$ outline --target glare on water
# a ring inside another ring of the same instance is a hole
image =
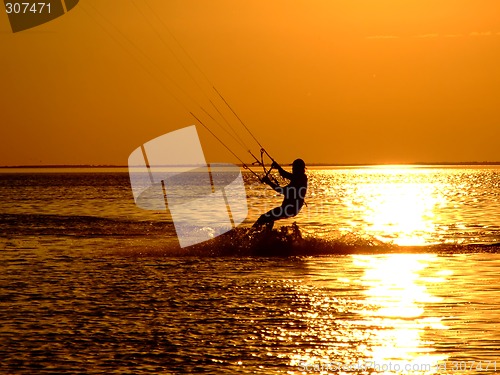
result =
[[[445,279],[438,277],[428,277],[425,283],[423,275],[429,264],[433,261],[434,255],[415,256],[399,255],[394,255],[386,257],[372,259],[356,257],[355,262],[366,268],[361,283],[369,288],[365,292],[367,298],[365,302],[367,306],[362,312],[369,323],[379,327],[374,339],[375,343],[369,353],[372,357],[374,362],[384,363],[390,361],[396,361],[435,365],[447,357],[435,354],[428,344],[423,342],[421,335],[426,328],[437,329],[446,329],[441,317],[426,318],[424,314],[426,305],[442,301],[441,297],[434,296],[426,287],[426,282],[443,283]]]
[[[282,222],[286,226],[292,220],[296,221],[306,233],[316,236],[333,237],[348,233],[369,237],[388,243],[405,246],[415,246],[442,243],[489,243],[500,242],[500,227],[498,223],[500,216],[500,172],[497,167],[469,168],[450,168],[397,166],[389,167],[309,169],[308,173],[309,177],[309,186],[306,198],[307,205],[297,217]],[[254,216],[280,203],[280,198],[257,186],[251,188],[249,198],[250,216]]]
[[[433,254],[393,254],[377,248],[369,255],[274,257],[181,257],[144,251],[153,243],[163,249],[162,238],[167,236],[163,214],[138,211],[134,206],[125,175],[54,175],[49,178],[30,174],[7,179],[0,185],[3,195],[3,227],[8,235],[1,240],[0,294],[2,299],[0,341],[0,373],[193,373],[202,371],[211,374],[232,373],[289,374],[320,373],[395,374],[383,365],[413,365],[411,374],[490,374],[500,367],[500,305],[498,298],[500,259],[497,246],[476,246],[473,253],[462,246],[450,246],[445,255],[438,246]],[[492,168],[384,168],[334,169],[309,169],[308,207],[295,219],[306,236],[336,236],[344,232],[401,244],[500,242],[500,170]],[[261,186],[248,189],[251,219],[282,201]],[[362,364],[373,366],[366,371],[316,371],[317,364],[340,366]]]
[[[363,218],[367,224],[367,231],[375,233],[385,233],[386,237],[392,238],[394,243],[398,245],[424,245],[428,240],[426,234],[433,232],[434,209],[440,200],[435,195],[435,187],[429,184],[424,185],[408,183],[391,184],[385,183],[376,183],[360,189],[359,194],[365,197],[365,204]]]
[[[433,293],[447,281],[439,269],[430,265],[440,260],[434,255],[418,255],[400,254],[376,257],[370,256],[353,256],[342,275],[335,271],[337,261],[322,261],[321,268],[317,261],[312,260],[310,266],[313,270],[309,285],[321,288],[322,293],[316,293],[310,301],[310,307],[307,312],[300,310],[291,314],[307,320],[308,329],[299,334],[295,331],[288,332],[297,341],[312,341],[315,345],[304,350],[297,349],[291,359],[292,364],[304,368],[309,364],[311,369],[321,363],[324,369],[337,369],[348,366],[375,366],[375,370],[380,370],[385,365],[411,366],[414,373],[434,373],[429,371],[448,358],[445,354],[436,352],[433,340],[425,337],[427,331],[448,330],[442,316],[432,313],[433,305],[442,303],[443,298]],[[310,298],[311,290],[303,290],[303,299]],[[332,263],[330,267],[324,263]]]

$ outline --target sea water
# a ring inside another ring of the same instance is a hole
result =
[[[496,167],[462,167],[310,168],[307,206],[297,218],[282,222],[288,226],[295,220],[304,236],[300,256],[266,257],[266,253],[230,255],[232,236],[215,244],[228,247],[222,256],[202,246],[195,255],[178,247],[170,217],[164,212],[145,211],[135,208],[126,171],[110,170],[18,170],[0,174],[0,359],[0,373],[213,373],[301,374],[306,373],[413,373],[417,374],[492,373],[500,370],[499,346],[500,222],[500,169]],[[248,227],[260,214],[280,203],[280,198],[245,175],[249,209]],[[324,256],[314,256],[315,250],[306,246],[322,247]]]

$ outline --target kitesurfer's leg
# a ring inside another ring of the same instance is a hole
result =
[[[259,227],[265,225],[267,230],[272,230],[275,221],[285,218],[294,217],[297,213],[297,209],[292,205],[284,205],[277,207],[260,216],[258,220],[254,223],[253,228]]]
[[[256,228],[265,225],[267,230],[272,230],[275,221],[285,217],[284,215],[284,211],[282,206],[273,209],[264,214],[261,215],[258,220],[254,223],[253,227]]]

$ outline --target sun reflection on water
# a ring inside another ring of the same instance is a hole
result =
[[[428,234],[434,232],[435,220],[435,208],[441,200],[437,194],[435,185],[430,184],[400,182],[396,183],[373,183],[360,187],[358,194],[363,197],[363,206],[362,216],[367,225],[367,231],[375,233],[383,233],[385,238],[390,238],[396,245],[423,245],[429,242]]]
[[[411,372],[417,374],[433,374],[437,363],[447,359],[446,355],[437,352],[432,338],[439,331],[448,329],[442,322],[442,317],[432,313],[431,305],[441,303],[441,298],[432,294],[427,286],[441,283],[446,280],[435,267],[429,267],[435,260],[436,255],[395,254],[376,256],[352,256],[352,265],[343,271],[335,267],[335,261],[323,261],[311,260],[312,276],[309,289],[301,291],[301,299],[309,298],[309,308],[291,312],[293,316],[305,322],[305,327],[298,331],[291,331],[287,334],[293,337],[297,347],[290,363],[295,366],[306,363],[326,366],[333,364],[338,371],[338,365],[373,364],[384,364],[421,366],[422,370]],[[301,349],[302,342],[308,342],[307,348]],[[367,373],[386,373],[371,369]]]
[[[441,298],[431,295],[426,286],[426,281],[422,278],[426,268],[435,256],[431,255],[414,255],[401,254],[382,257],[354,257],[354,263],[366,269],[360,283],[368,288],[364,292],[366,297],[364,309],[359,312],[366,318],[361,323],[374,328],[371,347],[365,353],[377,363],[394,362],[430,364],[433,366],[439,361],[445,360],[444,356],[433,353],[432,343],[427,343],[422,340],[421,335],[427,329],[447,329],[438,317],[425,317],[425,305],[440,302]],[[432,282],[445,281],[440,278],[430,278]]]

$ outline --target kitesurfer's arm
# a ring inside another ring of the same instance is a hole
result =
[[[293,174],[283,169],[277,162],[273,161],[272,165],[272,169],[273,168],[277,169],[280,175],[284,178],[291,180],[293,175]]]
[[[276,184],[269,179],[269,177],[265,176],[267,177],[262,178],[262,182],[267,184],[277,192],[281,194],[284,194],[284,189],[280,186]]]

